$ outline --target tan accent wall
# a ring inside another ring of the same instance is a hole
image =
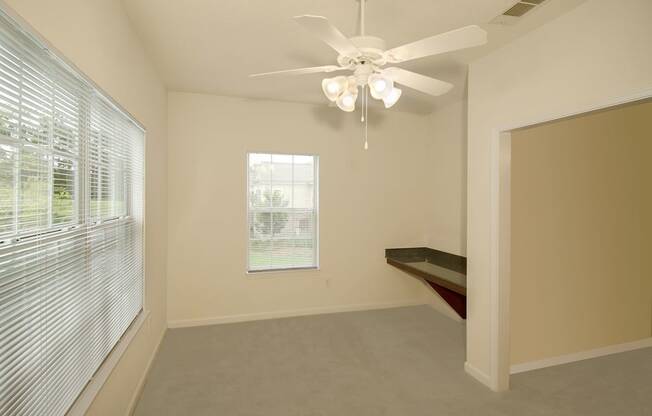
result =
[[[652,212],[645,209],[651,195],[652,157],[649,144],[652,140],[652,102],[646,102],[512,132],[512,264],[511,287],[511,363],[518,364],[652,337],[652,276],[650,270],[649,232],[644,227]]]
[[[611,0],[588,0],[571,11],[515,40],[509,44],[472,63],[469,68],[468,177],[468,227],[467,254],[469,258],[467,340],[467,361],[469,366],[495,382],[506,365],[495,361],[499,326],[494,314],[497,275],[496,234],[493,173],[497,171],[493,159],[492,139],[500,129],[508,129],[583,111],[637,95],[652,89],[652,56],[649,52],[652,33],[649,17],[652,13],[652,2],[645,0],[629,0],[626,7]]]
[[[61,0],[53,1],[31,0],[5,0],[9,5],[73,63],[140,121],[147,128],[146,168],[146,308],[150,310],[150,318],[139,331],[89,409],[88,415],[125,415],[133,402],[146,368],[166,328],[166,289],[167,187],[166,91],[134,33],[120,1],[108,0]]]
[[[427,242],[432,216],[430,146],[430,116],[383,111],[369,111],[369,151],[364,150],[359,114],[346,114],[333,107],[180,93],[169,93],[169,276],[168,316],[173,325],[220,319],[249,319],[273,314],[427,301],[433,297],[419,281],[385,263],[384,248],[420,246]],[[320,158],[320,270],[280,272],[246,275],[247,232],[246,211],[246,155],[248,151],[317,154]]]

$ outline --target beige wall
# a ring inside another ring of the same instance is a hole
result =
[[[126,414],[150,359],[166,327],[166,278],[167,194],[166,93],[164,88],[133,32],[120,2],[113,0],[62,0],[54,1],[32,0],[6,0],[7,4],[19,14],[58,50],[139,120],[147,128],[146,168],[146,308],[151,311],[150,319],[141,329],[93,403],[88,414],[113,416]]]
[[[429,157],[429,163],[432,170],[431,175],[431,184],[428,190],[432,206],[428,246],[440,250],[464,256],[466,255],[466,229],[467,135],[467,100],[459,100],[442,107],[438,107],[431,115],[431,127],[430,131],[431,141]]]
[[[432,209],[430,196],[432,175],[427,150],[431,144],[429,117],[395,112],[369,112],[369,151],[363,151],[362,130],[358,115],[341,113],[338,109],[321,106],[230,98],[197,94],[169,93],[169,279],[168,316],[172,326],[221,319],[246,319],[273,314],[363,306],[425,301],[432,298],[420,282],[387,265],[384,258],[384,248],[423,245],[428,239]],[[246,276],[246,155],[247,151],[259,151],[318,154],[320,158],[320,270],[270,273]]]
[[[652,3],[648,0],[628,0],[626,5],[610,0],[588,0],[577,8],[520,38],[506,46],[471,64],[469,76],[469,142],[468,237],[467,252],[469,259],[467,341],[467,363],[487,380],[498,383],[497,346],[499,324],[493,309],[498,256],[495,247],[495,207],[492,203],[492,176],[495,167],[492,163],[492,139],[498,129],[530,124],[557,116],[584,111],[588,108],[605,104],[646,91],[652,91],[652,56],[650,52]]]
[[[652,139],[652,103],[647,102],[517,131],[512,134],[512,172],[511,341],[511,364],[523,363],[652,337],[652,275],[645,273],[652,260],[644,247],[649,236],[641,225],[650,212],[645,210],[644,201],[652,192],[649,181],[652,176],[652,155],[648,144]]]

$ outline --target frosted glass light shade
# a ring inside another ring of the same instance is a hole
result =
[[[402,90],[398,88],[394,87],[390,93],[387,97],[383,98],[383,103],[384,101],[385,108],[389,108],[393,106],[398,101],[402,94]]]
[[[337,98],[336,103],[339,108],[344,111],[349,112],[353,112],[355,109],[355,105],[358,95],[357,88],[353,87],[348,89]]]
[[[370,93],[373,98],[378,99],[383,99],[390,95],[393,89],[393,82],[391,79],[380,74],[373,74],[369,76],[368,83],[370,89]]]
[[[327,78],[322,81],[322,89],[325,95],[330,101],[335,102],[340,94],[347,89],[347,78],[343,76],[338,76],[333,78]]]

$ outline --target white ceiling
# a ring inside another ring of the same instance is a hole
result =
[[[354,36],[358,31],[359,3],[355,0],[124,0],[126,10],[169,89],[177,91],[209,93],[221,95],[312,103],[328,104],[321,91],[320,82],[324,74],[254,79],[248,78],[248,74],[301,67],[334,64],[337,53],[292,21],[291,16],[309,14],[325,16],[347,36]],[[550,0],[528,14],[512,27],[488,24],[490,20],[514,4],[517,0],[368,0],[366,34],[382,37],[392,47],[470,24],[479,24],[489,32],[489,44],[483,47],[426,58],[400,65],[405,68],[454,83],[456,87],[445,96],[436,98],[405,88],[403,97],[395,107],[398,111],[429,112],[438,106],[465,95],[467,63],[580,4],[583,0]]]

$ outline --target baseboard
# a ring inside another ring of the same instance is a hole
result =
[[[313,315],[372,310],[421,305],[425,304],[423,300],[415,300],[413,301],[408,301],[385,303],[354,305],[334,306],[315,308],[308,308],[295,310],[248,314],[242,314],[208,318],[181,320],[172,320],[168,322],[168,328],[178,328],[232,323],[263,320]]]
[[[158,353],[160,347],[164,338],[167,328],[163,330],[161,335],[154,350],[147,363],[145,370],[142,375],[137,385],[134,393],[128,407],[127,415],[131,416],[134,412],[137,404],[142,394],[145,384],[147,378],[152,365],[154,360]]]
[[[464,365],[464,369],[466,372],[468,374],[487,387],[492,389],[492,385],[490,377],[486,374],[469,363],[465,361]]]
[[[609,355],[619,353],[645,348],[652,347],[652,337],[636,341],[620,344],[575,353],[524,363],[512,365],[510,368],[510,374],[515,374],[553,366],[565,364]]]

